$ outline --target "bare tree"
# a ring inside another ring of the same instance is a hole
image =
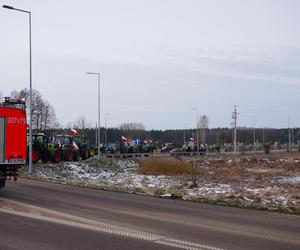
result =
[[[207,117],[204,113],[204,115],[202,115],[199,117],[198,126],[200,129],[201,127],[202,135],[202,143],[205,144],[205,132],[207,128],[208,130],[209,120],[208,115]]]
[[[83,129],[83,130],[87,128],[88,128],[89,124],[86,120],[86,118],[82,116],[80,117],[73,123],[73,127],[76,129]]]
[[[144,131],[145,130],[145,126],[141,123],[133,122],[129,123],[123,123],[119,125],[119,129],[121,130],[134,131],[142,131],[140,130]]]
[[[42,95],[41,94],[38,90],[33,89],[32,94],[32,123],[33,127],[36,131],[37,132],[52,128],[57,126],[58,124],[54,109],[48,101],[43,99]],[[11,97],[14,98],[25,99],[28,108],[27,111],[28,117],[29,115],[29,91],[26,87],[20,91],[19,92],[15,90],[11,92]]]
[[[73,128],[73,123],[72,122],[68,122],[65,126],[65,129],[69,129]]]

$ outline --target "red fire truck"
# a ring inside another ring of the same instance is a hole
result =
[[[22,100],[16,100],[6,97],[1,99],[0,100],[0,189],[4,187],[6,180],[12,179],[16,181],[17,179],[17,172],[19,168],[26,163],[26,148],[27,140],[26,135],[27,131],[26,110],[25,102]]]

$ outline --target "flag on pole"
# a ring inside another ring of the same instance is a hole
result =
[[[73,136],[77,134],[77,131],[75,129],[71,129],[70,132],[71,135]]]

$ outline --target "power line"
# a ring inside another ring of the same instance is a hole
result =
[[[236,149],[237,133],[237,118],[239,113],[237,111],[237,105],[234,105],[234,111],[232,113],[232,117],[234,120],[234,152],[235,154],[237,150]]]

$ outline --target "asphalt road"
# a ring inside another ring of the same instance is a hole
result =
[[[162,199],[130,194],[117,193],[85,189],[49,183],[21,179],[17,182],[9,182],[6,188],[0,191],[0,249],[132,249],[207,249],[211,250],[222,249],[300,249],[300,216],[233,208],[173,200]]]

